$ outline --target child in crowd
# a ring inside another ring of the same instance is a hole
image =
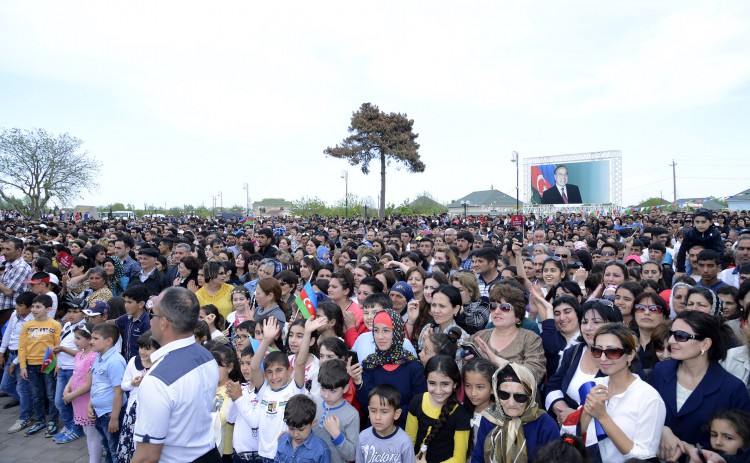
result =
[[[227,383],[230,381],[240,381],[241,375],[238,359],[234,349],[224,344],[218,343],[212,347],[211,352],[219,367],[219,377],[212,412],[216,444],[219,451],[222,455],[222,460],[228,463],[232,463],[232,451],[233,423],[227,421],[227,415],[231,401],[227,391]]]
[[[225,324],[224,317],[219,312],[216,306],[211,304],[200,307],[199,319],[206,322],[208,324],[210,333],[210,340],[224,343],[228,343],[228,339],[223,332]]]
[[[720,230],[712,223],[713,213],[706,208],[700,208],[694,213],[693,220],[693,226],[688,229],[684,236],[679,249],[676,260],[675,267],[676,272],[674,276],[678,277],[686,273],[686,256],[691,247],[695,245],[701,245],[706,249],[710,249],[723,254],[723,241]],[[698,269],[692,269],[693,273]]]
[[[120,331],[123,340],[124,348],[122,352],[126,361],[130,361],[130,358],[139,358],[140,346],[138,340],[142,334],[150,330],[150,318],[148,314],[145,310],[146,303],[150,296],[148,289],[145,285],[134,285],[126,289],[121,296],[124,303],[124,309],[126,313],[117,318],[114,322]]]
[[[320,366],[319,358],[315,355],[318,351],[317,345],[318,331],[314,332],[311,336],[307,336],[305,328],[307,321],[303,318],[299,318],[290,324],[289,331],[287,335],[287,345],[289,354],[289,364],[292,369],[299,368],[303,368],[305,372],[305,387],[310,393],[312,397],[320,397],[320,386],[317,380]],[[299,366],[295,360],[301,349],[302,343],[307,343],[305,350],[305,354],[306,361]],[[317,319],[327,319],[324,316]],[[310,350],[314,353],[309,354]],[[319,324],[315,326],[323,326]]]
[[[228,314],[226,318],[226,324],[232,338],[236,332],[237,327],[246,320],[252,320],[254,315],[253,311],[250,308],[250,292],[243,286],[236,286],[231,293],[231,300],[234,311]]]
[[[21,378],[18,357],[20,338],[25,324],[34,318],[31,312],[31,306],[36,295],[31,292],[25,292],[16,297],[14,313],[10,317],[0,345],[0,362],[4,367],[0,389],[11,397],[15,403],[20,405],[19,416],[15,423],[7,430],[9,434],[18,432],[32,425],[32,403],[29,383]]]
[[[424,371],[427,385],[427,392],[414,397],[410,403],[406,426],[406,431],[414,444],[414,451],[417,455],[417,462],[437,463],[442,462],[464,462],[467,457],[470,432],[470,418],[464,407],[459,404],[456,395],[456,390],[461,382],[461,375],[454,357],[439,355],[433,357],[428,361]]]
[[[312,432],[313,424],[315,420],[316,406],[312,399],[304,395],[296,395],[290,398],[284,410],[284,421],[289,431],[282,435],[278,442],[278,448],[274,461],[281,462],[302,461],[310,463],[327,463],[332,460],[328,446]]]
[[[63,392],[73,374],[75,357],[79,350],[75,339],[74,332],[77,327],[84,323],[84,315],[82,310],[87,305],[83,299],[74,299],[61,304],[68,309],[64,318],[65,322],[62,329],[60,345],[56,346],[53,351],[57,356],[57,365],[59,369],[57,375],[55,402],[64,426],[62,430],[53,437],[56,443],[65,444],[83,437],[83,429],[74,423],[74,412],[71,404],[64,401]]]
[[[378,313],[386,309],[392,309],[392,302],[389,296],[382,293],[368,295],[363,304],[363,322],[367,331],[359,335],[351,347],[352,351],[356,352],[360,362],[376,351],[376,346],[372,332],[373,328],[373,320]],[[404,339],[403,344],[403,348],[415,356],[418,354],[409,339]]]
[[[259,437],[259,401],[252,382],[252,374],[251,365],[255,350],[249,344],[241,350],[239,360],[240,370],[245,382],[241,384],[230,380],[226,384],[226,391],[231,400],[227,414],[227,421],[235,423],[232,441],[233,451],[233,463],[248,463],[261,463],[258,453]]]
[[[325,361],[320,367],[320,371],[316,380],[319,384],[319,395],[312,394],[317,403],[316,424],[313,428],[314,433],[329,446],[332,462],[343,463],[355,460],[356,445],[360,421],[359,415],[356,409],[344,399],[344,393],[348,391],[350,378],[347,372],[346,364],[343,360],[334,359]],[[326,317],[320,316],[315,319],[306,319],[304,327],[304,335],[300,342],[300,348],[297,357],[297,368],[305,365],[312,339],[319,329],[327,325],[328,321]]]
[[[95,421],[95,426],[101,437],[106,450],[105,463],[113,463],[116,457],[116,452],[119,439],[123,395],[121,385],[126,366],[126,362],[115,346],[119,336],[118,329],[114,324],[100,323],[92,328],[92,349],[98,354],[92,368],[92,380],[90,401],[88,407],[88,418]]]
[[[266,317],[263,322],[263,339],[251,362],[252,380],[261,406],[259,427],[261,431],[259,437],[259,456],[263,458],[263,462],[272,462],[277,454],[278,436],[287,430],[284,420],[284,415],[289,399],[298,394],[303,394],[307,391],[304,386],[304,368],[297,368],[292,375],[288,358],[282,351],[273,351],[263,358],[263,354],[280,334],[281,330],[279,323],[275,317]],[[311,421],[314,417],[314,405]],[[264,370],[260,368],[262,362]]]
[[[150,329],[137,338],[138,356],[131,358],[128,362],[122,379],[121,388],[123,392],[128,393],[128,397],[117,449],[117,463],[128,463],[132,457],[135,449],[135,444],[133,436],[136,415],[139,386],[144,377],[152,365],[150,355],[162,346],[153,338]]]
[[[728,455],[736,455],[740,449],[746,449],[750,444],[750,414],[742,410],[737,409],[718,411],[712,418],[709,425],[711,448],[717,452]]]
[[[112,319],[110,316],[113,312],[111,307],[108,302],[102,301],[98,301],[83,310],[83,312],[86,316],[86,322],[90,323],[96,326],[102,323],[105,323]],[[122,338],[118,335],[115,346],[118,352],[122,352]]]
[[[196,344],[203,346],[208,342],[210,334],[208,324],[204,321],[199,320],[196,325],[193,332]]]
[[[319,342],[319,357],[321,365],[327,361],[335,359],[341,360],[348,364],[353,354],[348,349],[344,341],[338,338],[328,337]],[[361,409],[356,397],[356,388],[350,376],[349,381],[349,386],[344,393],[344,399],[348,402],[359,412]]]
[[[77,326],[74,330],[74,338],[78,351],[75,357],[73,373],[63,392],[63,400],[67,403],[72,405],[75,425],[82,427],[82,432],[86,437],[90,463],[100,463],[102,454],[102,445],[100,437],[95,428],[95,420],[88,419],[87,407],[90,400],[91,380],[91,369],[98,354],[93,351],[91,344],[91,331],[94,325],[88,323],[84,323]]]
[[[256,340],[255,336],[257,324],[254,320],[250,319],[244,321],[237,326],[232,341],[239,357],[241,353],[247,346],[251,346],[254,352],[260,347],[260,341]]]
[[[48,316],[52,303],[51,297],[47,295],[36,295],[30,307],[34,318],[24,324],[20,336],[18,354],[21,379],[29,382],[36,423],[26,431],[25,436],[31,436],[46,428],[45,437],[53,437],[58,431],[57,421],[59,413],[54,403],[56,382],[54,375],[54,366],[50,369],[44,365],[47,350],[51,350],[60,343],[61,324]],[[45,393],[48,400],[49,421],[45,423]]]
[[[473,358],[464,364],[462,374],[464,389],[464,405],[468,412],[473,414],[470,422],[472,434],[472,444],[476,446],[477,433],[481,422],[482,412],[489,407],[493,405],[494,401],[492,389],[492,381],[493,375],[496,369],[495,365],[483,358]]]
[[[356,463],[369,463],[392,462],[415,463],[415,455],[411,439],[407,433],[397,425],[397,421],[400,417],[402,411],[401,406],[401,396],[399,390],[388,384],[380,384],[370,391],[368,399],[368,413],[372,426],[362,431],[359,436],[356,452]]]
[[[35,272],[27,283],[28,283],[30,291],[38,295],[47,295],[52,299],[52,304],[48,310],[48,317],[54,319],[57,311],[58,303],[58,297],[52,290],[53,277],[55,282],[60,282],[55,275],[45,272]]]

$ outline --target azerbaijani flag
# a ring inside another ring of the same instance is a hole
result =
[[[248,225],[254,227],[255,225],[255,219],[254,215],[250,215],[242,220],[241,222],[241,226],[243,226],[243,227]]]
[[[56,367],[56,357],[49,347],[47,347],[43,362],[40,369],[42,374],[48,374],[54,371]]]
[[[296,303],[304,319],[316,318],[317,297],[309,281],[308,281],[296,299]]]
[[[537,204],[541,204],[541,199],[545,191],[555,186],[554,174],[556,166],[553,164],[542,165],[532,166],[531,171],[532,203]]]

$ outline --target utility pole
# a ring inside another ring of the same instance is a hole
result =
[[[676,178],[676,168],[675,170],[676,164],[674,160],[673,160],[671,165],[673,169],[673,197],[674,195],[673,203],[677,203],[677,199]]]

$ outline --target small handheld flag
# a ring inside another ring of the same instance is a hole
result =
[[[304,319],[316,318],[317,297],[309,281],[308,281],[296,299],[296,303]]]
[[[47,347],[43,362],[40,368],[41,373],[48,374],[54,371],[56,367],[56,357],[49,347]]]
[[[254,227],[255,225],[255,217],[252,215],[250,215],[242,220],[241,222],[241,226],[248,226]]]

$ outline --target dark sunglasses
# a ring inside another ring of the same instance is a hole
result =
[[[567,254],[554,254],[555,257],[558,257],[563,259],[571,257]]]
[[[674,337],[675,341],[682,343],[686,342],[690,340],[704,340],[706,337],[693,334],[680,330],[675,331],[670,329],[669,334],[670,337]]]
[[[607,257],[614,256],[616,253],[612,251],[601,251],[601,255],[605,257]]]
[[[661,307],[657,305],[656,305],[635,304],[637,305],[634,305],[634,311],[639,312],[646,313],[644,312],[649,311],[652,313],[658,313],[662,311]]]
[[[614,299],[614,295],[610,296],[607,296],[603,298],[595,299],[591,300],[611,308],[615,306],[612,300],[608,299],[608,297],[613,297]]]
[[[625,350],[621,348],[608,348],[604,349],[596,347],[591,347],[591,351],[592,355],[596,358],[601,358],[603,353],[609,359],[614,360],[619,359],[625,354]]]
[[[515,402],[520,404],[528,402],[530,398],[529,394],[519,393],[514,393],[512,394],[508,392],[500,390],[498,393],[500,400],[509,400],[512,396]]]
[[[498,309],[502,310],[504,312],[510,312],[514,309],[512,305],[507,303],[503,303],[491,302],[490,305],[490,311],[493,312],[497,310]]]

